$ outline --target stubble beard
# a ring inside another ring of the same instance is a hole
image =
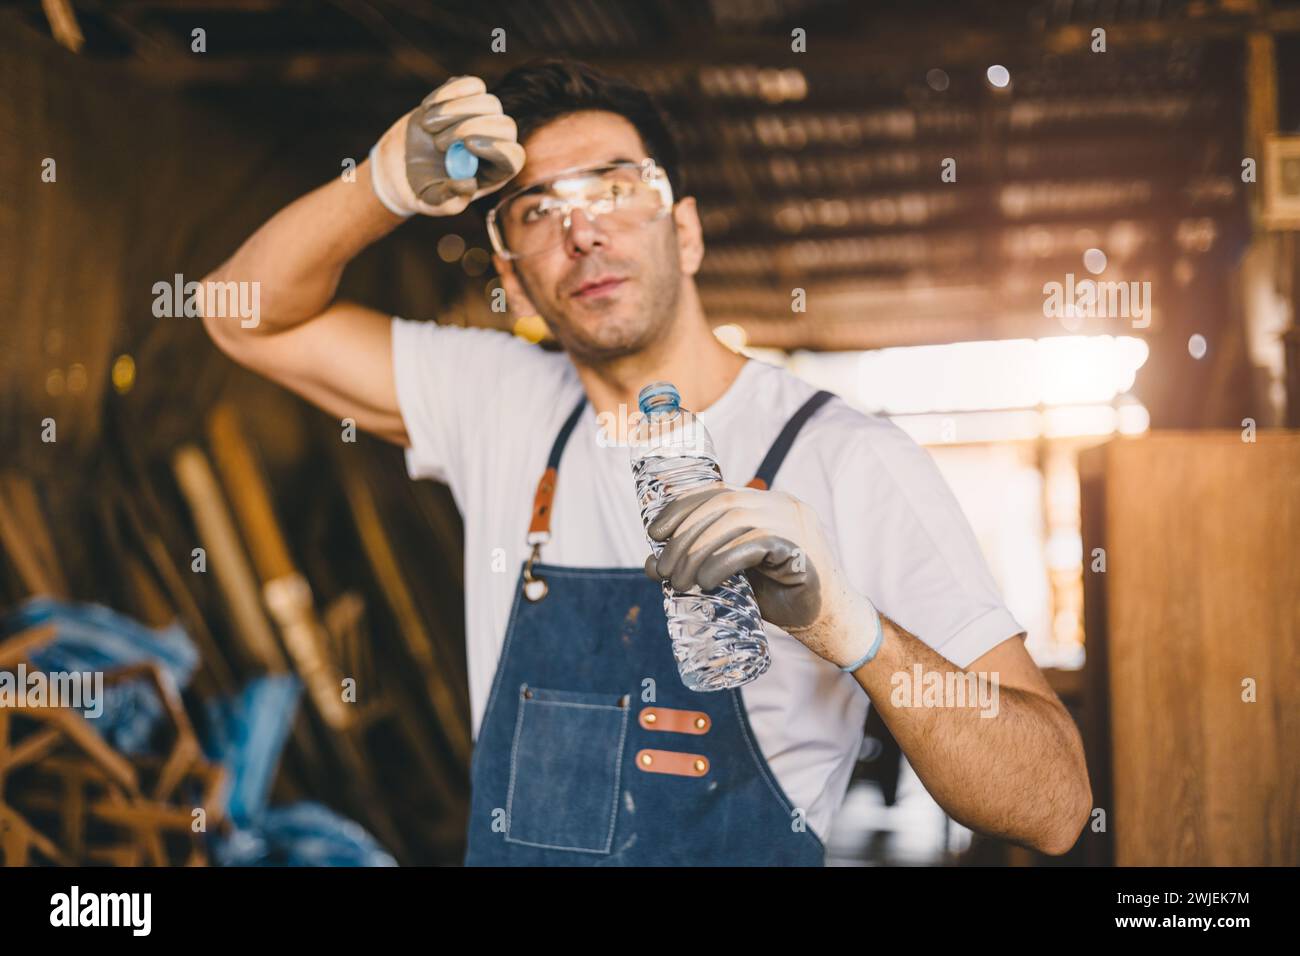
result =
[[[657,341],[669,335],[675,320],[681,293],[679,276],[674,273],[662,275],[649,285],[642,286],[639,281],[633,286],[641,295],[640,301],[630,308],[623,302],[614,303],[607,318],[594,314],[587,325],[566,320],[559,324],[547,318],[547,324],[564,349],[576,360],[588,365],[598,365],[644,351]],[[582,305],[575,305],[574,310],[581,309]]]
[[[642,352],[667,333],[671,327],[676,304],[656,295],[632,311],[603,321],[598,318],[594,328],[569,327],[568,341],[561,341],[572,355],[588,364],[598,364]]]

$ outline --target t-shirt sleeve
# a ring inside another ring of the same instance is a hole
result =
[[[834,478],[835,522],[847,575],[879,611],[959,667],[966,667],[998,644],[1025,631],[1006,607],[970,523],[928,452],[888,419],[872,415],[859,440],[850,442]]]
[[[392,317],[393,367],[398,404],[410,443],[405,452],[407,472],[412,479],[430,478],[449,484],[454,490],[463,486],[460,479],[467,473],[468,436],[494,434],[493,414],[512,397],[504,393],[521,382],[521,370],[527,370],[532,349],[537,348],[512,334],[494,329],[456,326]]]

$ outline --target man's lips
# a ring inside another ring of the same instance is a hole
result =
[[[583,299],[594,298],[607,294],[617,288],[626,280],[620,277],[606,277],[591,283],[584,283],[578,290],[573,293],[573,297]]]

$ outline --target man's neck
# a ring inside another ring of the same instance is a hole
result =
[[[575,367],[587,394],[597,414],[619,415],[619,406],[623,404],[626,416],[635,412],[638,392],[646,385],[655,381],[671,381],[680,393],[682,406],[696,412],[706,410],[729,389],[748,360],[720,343],[700,313],[696,316],[683,316],[676,330],[648,349],[596,365],[575,362]]]

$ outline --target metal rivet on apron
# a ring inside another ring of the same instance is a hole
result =
[[[694,763],[694,767],[697,771],[702,772],[705,770],[706,766],[705,761],[697,759]]]
[[[648,754],[642,754],[641,761],[643,765],[648,766],[652,764],[653,758]]]
[[[695,720],[695,726],[698,728],[704,728],[706,724],[705,718],[700,717]]]
[[[655,723],[657,719],[657,714],[650,712],[645,715],[645,723]]]

